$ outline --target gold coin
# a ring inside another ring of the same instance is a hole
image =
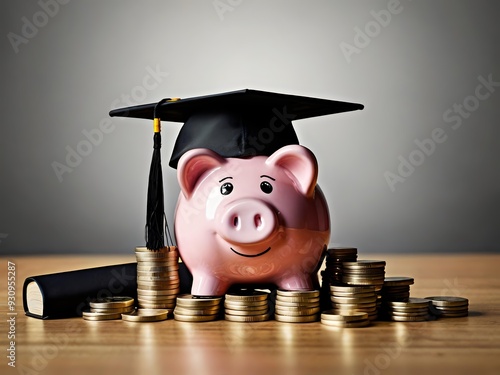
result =
[[[361,293],[348,293],[332,292],[331,295],[333,297],[342,297],[359,298],[363,298],[372,297],[376,298],[378,296],[377,295],[374,290],[373,292]]]
[[[185,315],[177,313],[174,310],[174,319],[178,321],[187,322],[202,322],[213,321],[217,319],[218,318],[218,314],[208,315]]]
[[[222,302],[222,297],[215,297],[203,298],[195,297],[189,294],[183,294],[178,296],[177,297],[177,304],[181,306],[190,307],[201,307],[218,305]]]
[[[276,299],[275,306],[292,307],[301,307],[308,308],[317,307],[319,304],[319,302],[289,302],[277,300]]]
[[[416,322],[420,322],[429,320],[429,315],[423,316],[394,316],[394,315],[389,317],[390,320],[394,321],[407,322],[411,322],[415,321]]]
[[[121,313],[110,313],[94,312],[90,311],[86,310],[88,311],[83,311],[82,314],[83,319],[88,320],[98,321],[105,320],[116,320],[121,318]]]
[[[135,252],[143,252],[148,253],[153,252],[174,253],[178,252],[178,250],[176,246],[168,246],[156,251],[150,250],[146,247],[137,247],[135,248]]]
[[[372,303],[377,301],[377,296],[367,297],[345,297],[331,296],[331,301],[337,303],[346,303],[350,304],[367,303]]]
[[[226,309],[237,310],[243,310],[247,311],[252,310],[260,310],[267,309],[268,307],[268,305],[267,300],[265,304],[263,304],[255,306],[237,305],[231,304],[226,301],[224,302],[224,306]]]
[[[225,320],[235,322],[260,322],[269,320],[270,316],[267,312],[266,314],[262,315],[243,316],[235,315],[225,314]]]
[[[92,308],[91,306],[90,311],[90,312],[101,313],[120,313],[133,311],[135,308],[133,305],[132,306],[119,308]]]
[[[357,303],[342,303],[336,302],[332,300],[332,301],[335,306],[346,307],[356,308],[360,307],[361,308],[365,308],[376,307],[376,302]]]
[[[300,316],[289,316],[277,314],[275,314],[275,319],[276,321],[292,323],[302,323],[315,322],[319,320],[319,314]]]
[[[321,323],[328,326],[343,328],[356,328],[365,327],[370,325],[370,320],[366,319],[365,320],[353,321],[341,321],[327,320],[321,319]]]
[[[133,322],[150,322],[166,320],[170,311],[163,309],[139,309],[131,313],[126,313],[122,314],[122,320]]]
[[[149,275],[158,276],[168,275],[173,272],[177,272],[179,269],[179,265],[174,265],[176,266],[162,267],[143,267],[137,266],[137,275],[140,276],[145,276]]]
[[[269,309],[265,308],[266,309],[256,310],[239,310],[225,309],[225,314],[241,316],[248,316],[263,315],[268,313]]]
[[[438,306],[445,306],[449,307],[454,306],[464,306],[468,305],[469,302],[467,298],[460,297],[446,296],[434,296],[430,297],[425,297],[425,299],[430,300],[431,300],[433,305]]]
[[[191,309],[182,307],[177,305],[175,308],[174,313],[177,313],[181,315],[213,315],[217,314],[220,310],[218,306],[211,307],[207,307],[202,309]]]
[[[113,297],[106,297],[95,299],[89,302],[90,307],[97,308],[111,308],[128,307],[134,304],[134,299],[130,297],[122,296],[117,296]]]
[[[225,295],[225,299],[231,301],[263,301],[268,299],[269,293],[265,292],[256,291],[252,291],[247,294],[248,293],[228,293]]]
[[[315,298],[319,298],[320,294],[319,290],[303,291],[295,291],[277,290],[277,295],[281,296],[290,297],[300,297]]]
[[[143,302],[139,303],[139,309],[155,309],[153,310],[160,309],[169,309],[171,310],[175,308],[175,302],[167,303],[148,303]]]
[[[375,292],[375,287],[371,286],[330,286],[330,290],[334,293],[338,292],[349,293],[362,293]]]
[[[153,298],[147,299],[149,298],[138,298],[138,302],[141,303],[175,303],[176,301],[176,295],[165,298]]]
[[[153,267],[166,267],[168,268],[178,266],[178,264],[179,264],[177,260],[164,260],[160,261],[138,261],[137,263],[138,267],[144,268]]]
[[[320,312],[320,308],[319,307],[315,308],[299,309],[285,309],[277,307],[276,306],[275,313],[276,313],[283,316],[283,315],[288,316],[301,316],[316,315]]]
[[[163,288],[160,290],[142,290],[138,289],[137,294],[145,297],[148,296],[153,296],[170,295],[174,293],[178,293],[179,289],[180,291],[179,285],[175,286],[171,287],[173,288]]]
[[[388,301],[386,305],[397,308],[398,307],[404,308],[419,307],[423,308],[429,306],[431,302],[430,300],[426,299],[419,298],[415,298],[411,297],[407,302],[393,301]]]
[[[345,268],[380,268],[385,267],[386,263],[385,261],[377,260],[358,260],[355,262],[343,262],[342,265]]]
[[[365,312],[347,312],[340,314],[335,313],[333,310],[326,310],[328,311],[324,311],[321,315],[321,321],[326,320],[339,321],[348,322],[368,319],[368,314]]]
[[[307,298],[309,297],[291,296],[289,297],[277,295],[276,297],[276,301],[291,302],[307,302],[312,303],[319,302],[319,297]]]

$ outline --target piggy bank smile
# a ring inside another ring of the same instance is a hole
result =
[[[269,247],[263,251],[259,253],[255,254],[247,254],[236,251],[234,248],[230,247],[230,250],[236,254],[240,256],[245,257],[252,258],[260,256],[265,254],[271,250],[271,247]]]

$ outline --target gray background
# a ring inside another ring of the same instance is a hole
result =
[[[37,1],[8,1],[0,4],[2,118],[0,132],[0,253],[130,253],[136,245],[143,245],[147,180],[152,144],[151,124],[146,120],[112,119],[109,133],[69,172],[58,178],[52,166],[53,162],[65,163],[68,147],[75,150],[86,138],[83,132],[98,129],[101,122],[107,120],[109,109],[127,105],[122,96],[132,95],[132,104],[150,103],[165,97],[187,97],[248,88],[364,103],[364,111],[305,120],[295,123],[300,142],[314,151],[321,167],[319,181],[329,202],[332,221],[332,244],[355,245],[362,252],[419,252],[498,251],[500,247],[500,127],[500,87],[493,88],[488,99],[473,101],[480,76],[500,83],[500,3],[496,1],[402,1],[385,26],[377,25],[373,13],[388,8],[389,1],[254,1],[219,0],[226,5],[225,13],[218,13],[212,1],[116,1],[70,1],[45,18]],[[397,173],[400,157],[407,159],[417,148],[415,141],[429,138],[435,128],[442,128],[447,138],[402,182],[396,183],[391,191],[384,173]],[[166,212],[172,225],[178,189],[175,172],[166,165],[180,124],[163,124],[163,162],[167,199]],[[456,130],[442,118],[446,111],[465,101],[477,106]],[[10,32],[22,37],[25,19],[42,25],[19,44],[17,54],[8,36]],[[143,88],[149,69],[160,71],[156,87]],[[340,46],[357,42],[359,50],[347,58]],[[360,42],[358,28],[373,35]]]

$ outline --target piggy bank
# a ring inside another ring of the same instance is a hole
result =
[[[177,177],[181,188],[175,214],[175,233],[180,256],[192,274],[193,281],[191,293],[196,296],[222,296],[232,284],[271,283],[284,290],[312,290],[318,266],[329,241],[330,231],[329,210],[323,194],[317,184],[318,167],[316,159],[311,151],[301,145],[289,145],[279,149],[270,156],[255,156],[248,158],[225,158],[208,149],[200,148],[187,151],[179,161]]]

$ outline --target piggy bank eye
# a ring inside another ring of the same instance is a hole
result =
[[[229,195],[233,190],[233,185],[230,183],[225,183],[221,186],[220,191],[222,195]]]
[[[268,182],[267,181],[263,181],[262,183],[261,181],[260,187],[263,192],[267,194],[269,194],[271,193],[273,189],[272,185]]]

